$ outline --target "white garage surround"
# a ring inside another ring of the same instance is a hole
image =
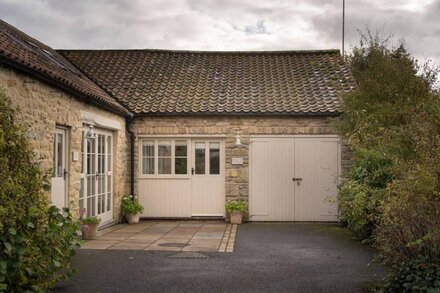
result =
[[[299,136],[259,136],[251,137],[250,158],[250,220],[256,221],[338,221],[337,198],[337,188],[341,165],[341,156],[340,137],[332,135],[304,135]]]
[[[139,141],[139,199],[145,209],[141,217],[158,218],[220,217],[225,217],[225,147],[224,138],[220,137],[141,137]]]

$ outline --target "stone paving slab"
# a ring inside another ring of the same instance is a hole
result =
[[[138,224],[131,225],[125,224],[120,224],[98,231],[98,238],[84,243],[81,249],[98,249],[121,250],[172,251],[209,252],[207,251],[232,252],[234,246],[236,234],[236,225],[231,225],[220,221],[214,222],[196,221],[192,222],[184,221],[142,221]]]

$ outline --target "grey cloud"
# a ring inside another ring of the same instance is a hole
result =
[[[70,1],[48,0],[0,0],[0,17],[40,40],[56,48],[155,48],[213,50],[271,50],[337,48],[341,48],[341,0],[225,0],[211,1],[189,0],[136,0],[126,1],[118,0]],[[386,32],[392,34],[397,38],[404,38],[411,51],[418,56],[430,56],[435,58],[440,55],[440,0],[436,0],[429,4],[427,0],[353,0],[347,1],[346,48],[351,44],[356,44],[359,38],[356,29],[363,29],[367,23],[372,30],[385,28]]]

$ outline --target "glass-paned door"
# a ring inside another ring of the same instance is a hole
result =
[[[53,145],[54,150],[53,153],[53,174],[51,182],[51,200],[52,204],[56,206],[60,209],[67,206],[67,179],[68,175],[67,168],[67,129],[57,127],[54,132]]]
[[[192,216],[224,216],[224,209],[225,199],[224,190],[225,186],[224,181],[224,140],[199,139],[192,142],[192,166],[191,170],[192,178]]]
[[[86,212],[87,216],[97,216],[102,219],[102,223],[113,219],[113,213],[112,209],[113,199],[112,181],[113,143],[111,132],[95,129],[96,137],[93,139],[87,139],[83,134],[82,157],[82,169],[81,180],[80,203],[80,208],[86,208]]]

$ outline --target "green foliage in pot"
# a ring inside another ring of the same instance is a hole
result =
[[[135,214],[142,213],[144,209],[144,208],[134,196],[130,195],[126,196],[124,196],[122,200],[122,210],[124,215],[131,214]]]
[[[46,292],[58,282],[69,276],[73,271],[70,266],[70,261],[81,241],[79,233],[81,226],[79,222],[74,220],[68,208],[61,211],[57,208],[49,205],[47,193],[49,174],[43,173],[34,159],[34,155],[28,144],[26,136],[26,127],[16,120],[20,113],[11,106],[11,101],[0,89],[0,167],[0,230],[0,291],[13,292]]]
[[[95,224],[99,224],[101,221],[101,219],[95,216],[90,216],[92,217],[86,217],[82,219],[81,218],[81,223],[84,225]]]
[[[241,200],[236,200],[238,201],[228,201],[225,205],[226,210],[228,214],[230,214],[234,211],[237,211],[243,213],[247,210],[247,204],[246,202]]]

